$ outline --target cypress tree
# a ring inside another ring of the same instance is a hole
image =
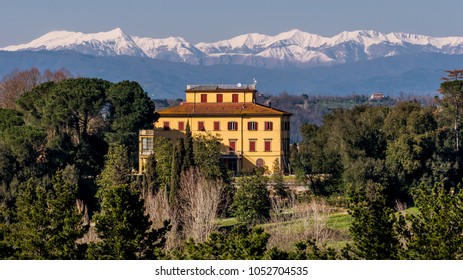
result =
[[[185,134],[186,132],[185,143],[185,158],[184,165],[182,169],[185,170],[189,168],[190,167],[195,165],[194,159],[193,140],[192,134],[190,128],[189,122],[187,122],[186,127]]]
[[[183,138],[178,138],[173,151],[172,165],[171,180],[169,192],[169,199],[170,203],[173,203],[175,199],[176,194],[178,190],[180,181],[180,177],[182,172],[182,168],[184,165],[185,153],[184,142]]]
[[[143,175],[143,192],[146,193],[155,194],[157,191],[159,187],[158,182],[158,176],[156,170],[156,161],[155,156],[156,155],[152,154],[148,157],[145,171]]]

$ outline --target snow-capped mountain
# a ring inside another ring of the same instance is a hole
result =
[[[162,60],[166,60],[176,62],[185,62],[191,64],[199,64],[204,55],[204,53],[191,44],[187,42],[181,37],[170,37],[162,39],[144,38],[133,36],[132,38],[137,45],[142,49],[147,56],[153,58]]]
[[[79,32],[57,31],[48,33],[28,43],[14,46],[9,46],[0,50],[10,51],[33,50],[49,50],[53,51],[58,50],[71,50],[86,54],[101,56],[114,56],[118,55],[141,56],[146,56],[143,50],[132,40],[131,36],[126,35],[120,28],[117,28],[108,32],[103,32],[90,34],[86,34]]]
[[[179,37],[170,37],[161,39],[147,38],[126,35],[119,27],[111,31],[91,34],[84,34],[79,32],[57,31],[48,33],[26,44],[6,47],[0,50],[9,51],[32,50],[71,50],[86,54],[98,56],[113,56],[122,55],[148,57],[163,60],[188,63],[195,65],[238,64],[268,68],[325,66],[399,55],[423,53],[463,54],[463,37],[431,37],[422,35],[403,33],[392,33],[386,34],[370,30],[346,31],[331,37],[326,37],[301,31],[296,29],[273,36],[255,33],[245,34],[226,40],[209,43],[199,43],[194,45]]]

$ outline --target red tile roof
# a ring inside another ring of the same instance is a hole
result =
[[[271,116],[288,116],[292,115],[291,113],[273,108],[268,107],[260,104],[248,103],[183,103],[183,104],[165,109],[157,112],[161,116],[174,116],[197,115],[229,116],[234,115],[248,115]]]

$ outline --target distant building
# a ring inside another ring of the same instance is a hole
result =
[[[383,93],[374,93],[370,96],[369,100],[372,101],[378,101],[384,99],[385,97]]]
[[[292,114],[287,112],[256,103],[256,92],[255,85],[239,85],[188,85],[186,91],[186,101],[177,106],[158,111],[159,119],[154,124],[154,130],[141,130],[139,134],[139,172],[143,172],[147,157],[153,152],[153,142],[156,137],[165,137],[174,141],[181,137],[185,137],[185,127],[188,122],[192,133],[194,135],[209,133],[219,134],[222,139],[222,159],[228,168],[238,174],[242,171],[258,167],[267,167],[271,169],[275,159],[279,159],[282,170],[288,170],[290,126],[289,118]]]

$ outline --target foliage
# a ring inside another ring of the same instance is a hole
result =
[[[194,149],[193,147],[194,139],[193,139],[190,127],[189,122],[187,122],[185,130],[185,159],[184,163],[183,170],[186,170],[195,165],[194,154]]]
[[[82,215],[78,210],[76,205],[77,193],[77,184],[71,182],[62,176],[64,172],[60,171],[54,176],[51,187],[31,179],[23,185],[19,193],[16,204],[17,212],[16,220],[11,225],[11,234],[9,241],[13,244],[14,252],[13,257],[21,259],[78,259],[82,258],[82,247],[76,243],[77,239],[82,237],[87,230],[83,225]]]
[[[271,206],[269,197],[269,193],[267,189],[267,178],[258,174],[256,175],[252,175],[241,177],[236,184],[237,184],[237,188],[231,208],[233,214],[238,220],[238,221],[250,224],[256,224],[267,220],[270,216],[270,210]]]
[[[221,155],[221,138],[216,135],[209,134],[204,135],[202,134],[194,136],[193,153],[194,151],[194,162],[204,173],[207,179],[221,179],[226,182],[228,182],[228,173],[223,163],[220,159]]]
[[[154,153],[156,161],[156,172],[158,175],[159,187],[166,189],[170,184],[172,167],[173,151],[173,146],[170,140],[166,138],[158,137],[160,138],[155,138],[154,143]]]
[[[134,155],[138,154],[134,152],[138,149],[138,129],[152,126],[153,121],[154,104],[138,83],[129,81],[124,81],[119,83],[110,85],[106,92],[107,96],[105,109],[107,110],[105,118],[111,123],[110,130],[106,133],[106,137],[109,143],[115,143],[124,145],[131,148],[129,149]]]
[[[161,257],[161,251],[165,242],[165,235],[170,228],[169,224],[165,223],[161,229],[157,230],[151,229],[151,223],[145,214],[143,201],[140,198],[140,192],[126,185],[116,185],[101,188],[97,194],[101,202],[101,211],[94,216],[95,225],[95,229],[101,241],[94,242],[89,244],[88,254],[88,258],[93,259],[117,259],[121,260],[144,259],[155,259]]]
[[[145,170],[143,174],[143,183],[142,189],[144,194],[149,194],[153,195],[159,190],[158,173],[157,175],[155,154],[151,154],[147,159],[147,162]]]
[[[115,185],[130,184],[130,166],[128,158],[128,149],[122,145],[114,144],[110,146],[108,153],[106,157],[105,166],[99,177],[98,184],[102,187],[107,187]]]
[[[172,163],[171,178],[169,189],[169,202],[174,204],[179,188],[180,180],[182,171],[182,167],[184,166],[185,157],[185,153],[184,144],[183,138],[179,138],[176,143],[174,147],[172,159]]]
[[[398,239],[393,229],[394,221],[393,211],[388,207],[384,187],[376,183],[368,183],[367,189],[352,189],[349,194],[350,202],[350,207],[349,212],[353,219],[350,232],[355,245],[354,252],[359,258],[366,259],[396,259],[398,250]]]
[[[283,174],[280,168],[280,163],[278,158],[276,158],[273,164],[271,182],[272,180],[274,190],[275,190],[276,195],[277,195],[283,198],[287,196],[287,188],[284,182]]]
[[[463,193],[458,189],[446,190],[442,184],[436,183],[434,186],[430,187],[425,184],[421,184],[415,191],[415,202],[418,209],[418,213],[412,214],[400,214],[399,219],[395,227],[401,238],[404,245],[400,253],[400,257],[406,259],[442,259],[447,260],[462,259],[463,238],[462,234],[463,230],[463,222],[461,218],[463,214]]]
[[[57,82],[65,79],[71,77],[71,74],[65,69],[63,69],[53,72],[49,70],[45,70],[43,74],[36,68],[31,68],[30,70],[20,71],[17,69],[6,75],[0,82],[0,108],[6,108],[15,109],[17,99],[23,94],[31,90],[40,84],[51,81]]]
[[[257,227],[251,229],[243,225],[240,225],[233,228],[230,232],[225,234],[223,233],[215,232],[210,235],[207,241],[195,243],[191,240],[186,242],[184,250],[178,257],[182,259],[209,260],[255,260],[264,259],[267,248],[266,249],[269,234],[264,232],[262,228]]]

